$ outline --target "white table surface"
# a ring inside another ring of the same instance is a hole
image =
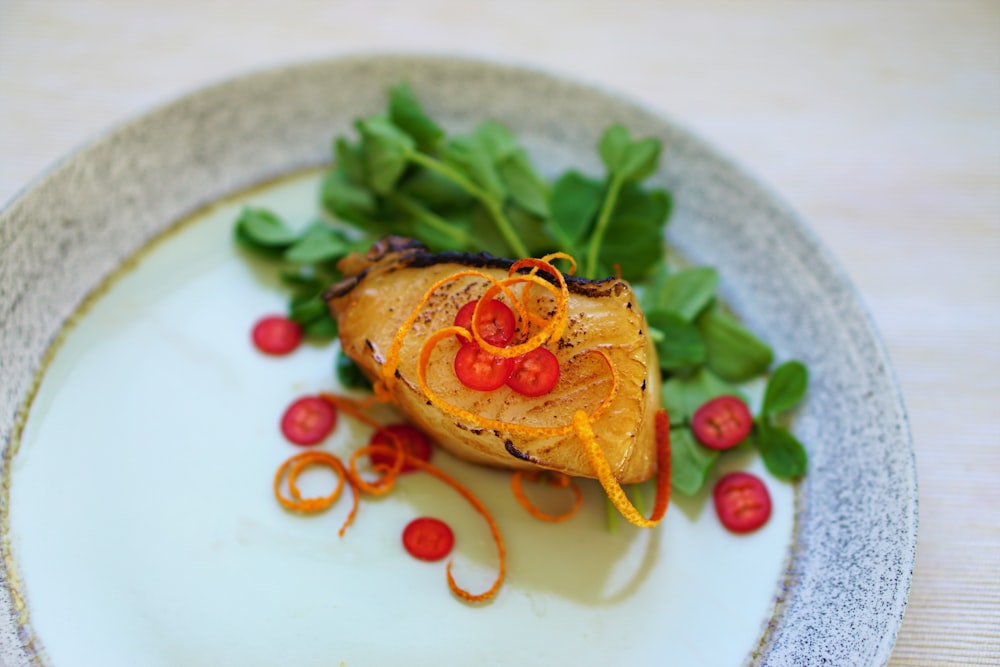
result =
[[[121,121],[198,87],[261,67],[357,52],[414,51],[482,56],[539,67],[611,88],[688,126],[752,171],[800,212],[840,261],[862,294],[890,351],[911,418],[920,483],[920,536],[910,601],[890,664],[894,665],[1000,665],[1000,330],[1000,2],[854,2],[598,1],[338,0],[151,2],[128,0],[3,0],[0,4],[0,202],[7,202],[60,157]]]

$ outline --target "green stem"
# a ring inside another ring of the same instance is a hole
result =
[[[592,279],[596,278],[599,251],[620,191],[625,181],[623,177],[617,174],[613,174],[608,186],[608,190],[603,202],[595,228],[590,240],[586,261],[584,276]]]
[[[647,506],[645,497],[644,486],[642,483],[638,483],[631,486],[629,490],[632,491],[633,504],[639,513],[646,517],[647,514]]]
[[[390,197],[391,201],[412,215],[436,230],[452,239],[464,247],[469,247],[469,236],[465,231],[451,224],[446,220],[428,210],[409,197],[394,192]]]
[[[464,176],[461,172],[438,160],[425,154],[415,151],[407,155],[411,161],[453,181],[482,203],[490,214],[504,239],[517,258],[529,257],[529,253],[526,247],[502,211],[502,202],[498,201],[473,181]]]
[[[618,511],[612,502],[609,497],[605,497],[605,503],[608,532],[613,533],[617,531],[618,524],[617,521]]]

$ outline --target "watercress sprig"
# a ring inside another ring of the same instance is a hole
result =
[[[788,429],[774,423],[779,414],[790,410],[799,404],[805,395],[808,383],[808,371],[804,364],[795,359],[778,366],[769,378],[760,412],[755,419],[755,438],[765,465],[770,472],[777,477],[786,479],[800,477],[806,473],[808,458],[804,446]]]
[[[324,221],[315,221],[297,232],[274,212],[256,207],[245,207],[235,221],[234,234],[239,244],[255,254],[279,264],[278,277],[289,293],[287,316],[300,324],[306,336],[317,339],[330,339],[337,335],[337,324],[330,314],[322,295],[323,291],[340,277],[335,265],[337,261],[351,252],[369,245],[372,238],[351,239],[341,230]]]
[[[281,280],[290,290],[289,315],[314,336],[336,336],[336,327],[320,295],[339,276],[335,262],[353,250],[362,249],[381,236],[393,233],[418,239],[434,250],[481,252],[516,258],[562,251],[579,259],[582,276],[595,279],[618,274],[635,285],[658,354],[662,379],[662,403],[671,415],[673,487],[688,496],[700,491],[721,453],[698,443],[689,425],[695,409],[721,394],[743,396],[745,383],[767,378],[763,403],[745,445],[758,447],[767,468],[777,477],[794,478],[804,474],[807,465],[805,449],[780,421],[781,416],[801,401],[809,379],[804,364],[788,361],[770,372],[774,354],[770,347],[723,307],[716,295],[720,278],[715,268],[699,266],[670,271],[665,260],[663,235],[674,204],[668,190],[643,184],[659,167],[663,144],[654,137],[634,138],[624,125],[610,124],[595,144],[605,174],[596,177],[572,168],[546,179],[532,163],[527,150],[507,127],[488,119],[465,133],[450,133],[427,114],[411,87],[404,82],[389,89],[387,109],[355,121],[356,138],[341,136],[333,141],[333,162],[322,181],[320,199],[324,212],[356,229],[352,235],[322,219],[296,232],[272,211],[246,208],[235,223],[236,238],[256,252],[281,264]],[[337,360],[337,375],[346,386],[365,387],[365,381],[342,353]]]

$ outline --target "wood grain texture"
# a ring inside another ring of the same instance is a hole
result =
[[[1000,2],[801,3],[772,0],[756,2],[630,2],[509,0],[505,3],[441,0],[420,3],[300,0],[285,2],[204,0],[197,3],[135,3],[117,0],[31,2],[8,0],[0,4],[0,201],[6,202],[60,157],[120,121],[199,86],[260,67],[341,53],[414,50],[477,55],[538,66],[622,92],[690,127],[747,167],[800,212],[843,265],[861,292],[890,350],[912,420],[920,486],[920,538],[910,600],[891,665],[1000,665],[1000,420],[996,406],[1000,397],[1000,67]]]

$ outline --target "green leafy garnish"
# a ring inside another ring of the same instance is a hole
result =
[[[696,319],[696,324],[704,339],[707,350],[707,366],[720,377],[731,382],[743,382],[748,381],[765,373],[772,363],[773,353],[770,347],[754,335],[735,318],[716,308],[709,308]]]
[[[663,259],[662,234],[672,205],[665,190],[644,188],[640,183],[658,169],[661,143],[653,138],[633,139],[622,125],[611,126],[598,141],[598,150],[607,173],[602,177],[587,176],[571,169],[549,181],[534,167],[527,151],[507,127],[489,119],[465,134],[450,134],[425,113],[410,86],[403,83],[389,90],[389,112],[357,120],[358,141],[337,138],[334,164],[324,183],[322,202],[327,211],[349,224],[378,235],[397,234],[419,238],[434,250],[484,251],[499,256],[519,258],[561,251],[582,259],[582,275],[593,278],[609,276],[617,267],[624,278],[638,281]]]
[[[276,214],[266,209],[248,207],[243,209],[236,221],[234,233],[240,244],[263,257],[279,263],[281,268],[279,275],[281,282],[289,291],[287,316],[302,326],[303,332],[308,338],[326,340],[337,336],[337,323],[332,317],[322,296],[323,291],[341,276],[335,267],[336,261],[353,251],[368,245],[371,239],[352,240],[340,229],[324,221],[315,221],[297,232]]]
[[[796,478],[805,474],[807,467],[807,455],[804,447],[791,432],[782,427],[767,425],[758,422],[757,444],[766,468],[775,476],[781,478]]]
[[[647,310],[663,310],[675,313],[685,321],[692,322],[714,300],[718,282],[718,272],[710,267],[695,267],[682,270],[675,273],[659,276],[652,289],[647,292],[648,296],[643,306]]]
[[[699,266],[670,270],[665,259],[664,232],[674,204],[669,191],[645,183],[659,168],[663,146],[657,137],[636,137],[623,125],[611,124],[594,142],[602,173],[592,175],[574,168],[544,176],[510,128],[487,119],[465,132],[453,132],[427,114],[412,88],[404,82],[389,89],[386,110],[355,120],[355,137],[341,136],[332,141],[332,165],[322,179],[319,196],[323,213],[337,221],[317,220],[300,227],[291,225],[269,210],[247,207],[235,222],[235,236],[242,245],[279,264],[282,283],[290,290],[289,314],[311,337],[334,337],[338,330],[322,296],[326,287],[340,278],[336,262],[351,252],[366,248],[376,239],[390,234],[416,238],[434,251],[483,252],[514,259],[563,251],[577,259],[582,277],[598,279],[617,274],[634,284],[657,352],[662,376],[662,403],[671,416],[673,449],[673,486],[684,495],[698,493],[721,454],[700,444],[690,430],[691,415],[706,401],[728,393],[744,397],[744,384],[769,377],[750,442],[758,448],[767,467],[777,477],[794,478],[804,474],[807,465],[805,449],[778,419],[802,400],[808,381],[806,367],[792,360],[771,371],[774,355],[771,347],[725,310],[716,298],[720,275],[714,267]],[[335,371],[344,387],[370,389],[370,384],[354,363],[339,351]]]
[[[372,384],[363,373],[358,365],[349,357],[342,350],[338,349],[335,362],[335,373],[341,385],[349,389],[372,390]]]
[[[808,371],[803,363],[793,360],[784,363],[775,369],[770,378],[767,385],[762,407],[762,413],[769,416],[793,408],[804,398],[808,383]]]
[[[687,421],[701,405],[714,398],[725,395],[734,395],[742,397],[742,393],[738,387],[721,379],[705,366],[694,373],[686,376],[675,376],[665,381],[662,386],[662,404],[667,410],[674,425],[679,421]]]
[[[247,207],[243,209],[235,224],[235,237],[246,246],[254,250],[270,255],[280,253],[295,242],[298,237],[278,216],[267,210]]]
[[[806,367],[800,361],[792,360],[782,364],[775,369],[768,381],[760,413],[755,420],[756,441],[766,467],[775,476],[781,478],[796,478],[805,474],[808,461],[806,450],[800,441],[787,429],[774,423],[775,416],[798,405],[805,395],[808,383],[808,373]]]
[[[585,176],[575,171],[568,171],[557,179],[552,188],[549,202],[550,222],[550,231],[562,249],[575,248],[585,239],[592,222],[600,207],[604,188],[599,181]]]
[[[672,486],[682,493],[689,495],[693,495],[700,491],[705,482],[709,472],[720,456],[720,452],[703,446],[697,442],[689,428],[676,428],[671,430],[671,460]]]
[[[707,349],[699,331],[694,325],[686,321],[679,315],[673,312],[658,310],[646,311],[647,322],[651,328],[658,355],[660,368],[666,370],[676,370],[693,367],[706,361]]]
[[[338,259],[344,256],[352,250],[354,245],[343,232],[323,223],[317,223],[308,227],[286,250],[283,257],[288,263],[303,265],[313,265]]]

